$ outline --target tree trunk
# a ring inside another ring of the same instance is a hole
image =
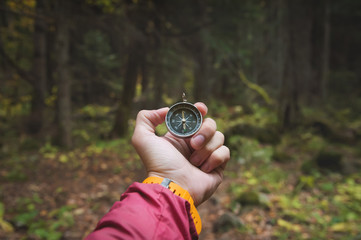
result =
[[[68,19],[66,19],[65,13],[66,9],[62,2],[59,2],[59,9],[60,15],[58,20],[56,45],[58,62],[57,67],[57,80],[59,89],[58,92],[58,122],[60,139],[60,144],[65,147],[69,149],[72,145],[72,138],[71,133],[72,129],[71,108],[71,79],[69,67],[69,30]]]
[[[277,26],[278,24],[277,33],[278,37],[277,38],[277,46],[276,44],[277,51],[276,56],[277,66],[276,70],[277,80],[277,86],[279,90],[282,86],[284,74],[285,56],[284,58],[285,53],[283,44],[284,44],[285,39],[284,38],[285,27],[283,21],[286,9],[285,8],[285,0],[278,0],[277,5],[278,5],[277,18]]]
[[[193,52],[196,66],[194,76],[195,76],[194,85],[194,96],[197,101],[205,101],[207,100],[211,90],[211,82],[209,78],[210,54],[208,46],[204,36],[208,34],[208,29],[202,29],[194,36],[193,45]],[[203,1],[196,1],[195,6],[199,15],[199,22],[205,22],[207,17],[206,15],[207,3]]]
[[[299,95],[298,90],[299,92],[298,83],[294,61],[294,53],[289,49],[288,57],[285,65],[284,75],[282,79],[282,84],[280,97],[279,110],[279,118],[282,129],[288,129],[294,126],[298,123],[300,117],[299,100]]]
[[[307,90],[308,102],[311,106],[315,104],[320,103],[325,99],[328,80],[329,71],[330,45],[330,38],[329,1],[327,0],[318,1],[313,4],[313,13],[312,36],[311,40],[312,44],[312,55],[311,59],[312,67],[312,76],[308,82],[308,88]]]
[[[311,32],[311,22],[308,15],[311,7],[311,1],[292,0],[287,2],[287,12],[285,13],[285,17],[282,21],[285,27],[285,40],[284,45],[286,50],[284,62],[283,75],[279,105],[279,118],[282,129],[287,129],[292,127],[299,123],[301,116],[299,105],[299,99],[300,93],[305,86],[303,85],[307,80],[311,78],[311,44],[310,40]]]
[[[33,38],[34,54],[32,70],[32,74],[34,78],[33,87],[33,92],[31,106],[31,111],[30,116],[27,123],[27,129],[29,133],[35,134],[41,131],[43,127],[44,123],[44,118],[45,100],[47,93],[47,42],[46,23],[41,16],[44,16],[45,10],[45,4],[44,0],[36,0],[36,13],[37,17],[35,18],[34,27],[34,36]]]
[[[322,69],[321,88],[321,92],[322,100],[325,100],[327,95],[327,87],[328,83],[329,71],[330,45],[330,33],[331,29],[330,20],[330,4],[329,0],[325,0],[324,13],[324,27],[323,48],[323,58]]]
[[[139,55],[137,47],[134,47],[128,57],[126,70],[123,87],[121,98],[121,100],[119,103],[118,109],[116,113],[115,121],[113,129],[110,135],[113,137],[121,137],[126,135],[128,130],[128,121],[130,117],[133,103],[133,99],[135,95],[135,91],[137,79],[138,70],[140,61],[139,60]]]

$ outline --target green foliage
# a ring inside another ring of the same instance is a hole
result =
[[[121,139],[116,139],[105,141],[98,141],[93,145],[91,145],[86,149],[91,152],[94,151],[94,153],[100,153],[104,151],[110,151],[114,153],[121,154],[121,158],[122,157],[126,159],[130,157],[130,153],[134,153],[134,149],[130,143],[129,139],[123,138],[119,138]]]
[[[58,147],[53,145],[49,142],[47,142],[39,149],[39,153],[43,155],[45,158],[49,158],[51,159],[55,158],[55,157],[59,151],[59,149]]]
[[[82,45],[80,45],[78,51],[82,55],[84,60],[88,64],[92,65],[96,70],[110,70],[116,67],[119,63],[116,56],[110,47],[108,38],[105,34],[98,30],[93,30],[88,32],[84,36],[84,40]]]
[[[306,151],[310,152],[315,153],[324,149],[327,145],[327,141],[323,138],[319,136],[313,134],[309,132],[307,132],[303,134],[302,133],[301,138],[304,142],[303,147],[305,150]]]
[[[22,116],[28,114],[30,109],[30,102],[32,98],[31,95],[25,95],[20,97],[15,101],[9,96],[9,92],[15,91],[12,86],[4,86],[4,87],[8,92],[3,91],[5,92],[0,91],[0,117],[9,118],[7,119],[12,119],[18,116]]]
[[[10,181],[23,181],[27,180],[27,177],[25,173],[24,172],[24,167],[22,165],[18,164],[14,164],[14,166],[10,171],[5,174],[5,178]]]
[[[102,138],[104,139],[108,137],[113,125],[112,121],[113,117],[111,113],[112,110],[111,107],[104,105],[90,104],[76,110],[76,112],[79,120],[75,123],[75,127],[73,128],[72,135],[74,139],[75,145],[82,146],[95,143],[97,141]]]
[[[277,116],[276,112],[272,109],[268,107],[263,106],[256,103],[252,103],[254,104],[250,105],[252,112],[251,114],[247,115],[244,117],[244,121],[253,125],[256,125],[260,127],[264,127],[271,126],[277,123]]]
[[[357,182],[356,184],[355,179],[352,178],[348,178],[345,182],[339,183],[336,187],[338,193],[335,197],[334,199],[334,203],[339,207],[342,212],[346,213],[346,219],[349,220],[354,220],[355,216],[354,214],[361,215],[361,187]],[[356,217],[357,220],[360,217]],[[356,179],[359,180],[357,177]]]
[[[3,203],[1,201],[0,204],[0,230],[3,230],[5,232],[12,232],[14,231],[14,227],[8,222],[5,220],[4,219],[5,207]]]
[[[80,115],[81,114],[85,116],[83,117],[88,117],[92,118],[99,117],[106,117],[106,116],[109,112],[112,109],[108,106],[92,105],[87,105],[83,107],[79,110]]]
[[[298,192],[301,190],[308,190],[314,188],[315,184],[315,178],[314,176],[310,176],[306,175],[307,176],[301,175],[303,176],[300,176],[298,183],[294,190],[294,192],[300,193]]]
[[[270,204],[270,202],[266,194],[250,190],[249,190],[241,193],[235,200],[241,204],[241,206],[255,206],[268,207]]]
[[[40,207],[43,202],[37,194],[35,194],[31,197],[27,197],[18,199],[17,204],[17,214],[13,220],[17,227],[27,227],[27,233],[40,239],[46,239],[57,240],[62,238],[63,229],[68,228],[74,225],[74,220],[73,215],[71,211],[76,207],[72,205],[66,205],[48,212],[43,210],[40,215]]]
[[[228,139],[230,149],[233,149],[232,154],[233,157],[236,158],[239,163],[245,163],[254,161],[258,162],[260,161],[265,163],[270,162],[271,159],[273,154],[273,149],[271,146],[267,146],[260,144],[257,140],[248,138],[245,138],[238,135],[237,135],[230,137],[229,141]]]
[[[242,208],[237,204],[241,201],[241,206],[250,202],[258,208],[261,207],[259,197],[261,195],[269,199],[267,206],[271,212],[276,211],[277,215],[274,219],[275,226],[273,236],[279,239],[287,238],[298,239],[308,238],[311,239],[353,239],[356,235],[361,233],[359,226],[361,222],[360,214],[361,198],[361,190],[359,184],[361,179],[359,174],[355,174],[345,178],[341,174],[331,173],[322,176],[313,162],[309,175],[305,175],[292,171],[292,175],[287,174],[283,169],[258,161],[252,161],[245,165],[244,169],[240,169],[238,174],[232,176],[232,178],[241,178],[241,184],[231,184],[229,189],[233,200],[228,207],[233,211],[238,212]],[[317,136],[307,134],[306,137],[297,139],[287,143],[286,138],[282,138],[282,144],[284,149],[294,148],[292,151],[305,151],[306,148],[311,153],[325,146],[323,140]],[[316,148],[308,147],[304,148],[303,144],[314,140],[312,139],[317,139],[317,143],[321,142],[322,147],[316,146]],[[291,188],[290,182],[296,181],[295,177],[297,180]],[[255,146],[254,141],[250,146]],[[258,150],[254,149],[249,152]],[[287,164],[286,160],[283,164]]]

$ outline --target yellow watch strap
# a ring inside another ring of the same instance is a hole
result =
[[[194,202],[189,192],[184,189],[177,184],[170,180],[165,178],[156,177],[152,176],[147,178],[143,181],[143,183],[152,184],[160,184],[165,187],[167,188],[175,194],[184,199],[190,203],[190,213],[193,219],[196,229],[197,233],[200,234],[202,227],[201,219],[199,214],[195,206],[194,207]]]

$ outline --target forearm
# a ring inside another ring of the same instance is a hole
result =
[[[156,184],[149,184],[133,183],[121,197],[120,201],[116,202],[111,209],[99,222],[96,228],[85,240],[102,239],[161,239],[165,237],[168,239],[197,239],[198,237],[193,220],[190,215],[190,206],[188,202],[174,194],[163,186]]]

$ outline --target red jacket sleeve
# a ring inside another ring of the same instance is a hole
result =
[[[190,204],[182,198],[174,194],[168,189],[158,184],[151,184],[133,183],[121,197],[120,201],[115,202],[109,212],[100,220],[95,229],[91,234],[87,236],[86,240],[128,239],[198,239],[198,235],[192,218],[190,214]]]

